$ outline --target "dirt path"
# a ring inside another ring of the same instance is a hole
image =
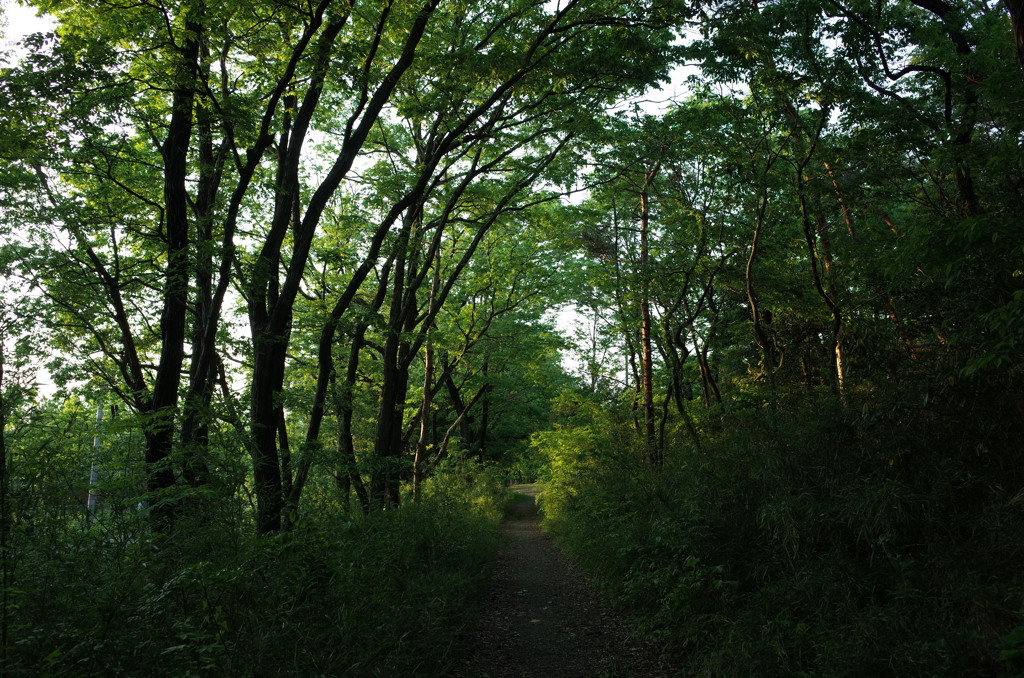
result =
[[[658,669],[651,651],[628,639],[623,625],[541,529],[534,498],[538,490],[530,485],[513,488],[531,498],[519,503],[503,526],[497,564],[486,605],[474,632],[469,664],[458,678],[655,678],[669,675]]]

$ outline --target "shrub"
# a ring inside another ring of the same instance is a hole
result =
[[[441,675],[458,656],[458,643],[492,563],[505,492],[493,470],[466,463],[448,469],[429,482],[421,502],[364,517],[334,513],[308,517],[296,531],[262,539],[246,537],[242,524],[231,524],[232,508],[206,514],[204,525],[158,546],[147,539],[117,540],[97,527],[52,541],[39,534],[20,535],[8,617],[11,633],[6,676],[113,676],[122,675],[270,677]]]
[[[942,410],[914,410],[881,401],[863,409],[820,401],[797,408],[730,413],[730,424],[698,450],[680,445],[671,450],[664,468],[648,465],[630,434],[594,436],[593,428],[565,429],[535,438],[549,453],[551,482],[543,506],[549,527],[586,570],[634,615],[645,636],[656,638],[695,676],[1014,676],[1020,643],[1022,575],[1017,565],[1024,556],[1024,534],[1017,491],[1024,478],[1011,446],[997,447]]]

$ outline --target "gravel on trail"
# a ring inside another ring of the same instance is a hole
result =
[[[535,500],[537,489],[532,486],[513,488],[530,497],[516,505],[503,526],[496,567],[484,607],[473,629],[467,663],[457,673],[458,678],[666,678],[672,674],[658,662],[656,652],[641,641],[628,637],[626,625],[607,605],[541,528]]]

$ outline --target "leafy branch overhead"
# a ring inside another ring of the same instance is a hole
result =
[[[668,0],[223,0],[32,0],[52,27],[12,45],[0,81],[0,667],[62,673],[96,664],[86,648],[117,645],[123,674],[152,674],[142,655],[181,658],[180,675],[246,675],[250,650],[275,662],[263,675],[390,675],[400,654],[320,635],[323,647],[310,648],[297,617],[332,619],[324,629],[370,629],[400,644],[415,635],[350,600],[368,572],[402,611],[473,578],[457,551],[485,552],[503,479],[548,480],[542,503],[552,526],[626,602],[646,611],[651,634],[705,675],[860,675],[1010,675],[1020,654],[1016,596],[1021,468],[1017,452],[1024,302],[1020,3],[865,0],[715,2]],[[108,576],[112,583],[91,607],[40,598],[51,581],[77,586]],[[240,609],[238,599],[288,617],[274,633]],[[101,577],[74,554],[102,554]],[[910,638],[903,644],[874,631],[888,624]]]
[[[53,239],[48,254],[32,265],[44,272],[39,289],[75,321],[49,316],[77,377],[104,382],[144,420],[150,491],[206,482],[210,463],[204,458],[221,366],[241,360],[247,388],[249,440],[260,532],[279,530],[285,505],[297,506],[311,459],[291,461],[286,429],[304,426],[306,446],[318,442],[334,370],[337,329],[368,285],[377,287],[391,328],[384,342],[384,388],[379,408],[378,457],[400,454],[388,441],[389,420],[404,399],[410,367],[448,294],[480,244],[514,212],[531,210],[544,201],[531,193],[543,183],[570,184],[575,171],[560,159],[583,129],[596,125],[601,107],[666,75],[673,51],[671,7],[639,3],[485,4],[471,11],[434,2],[354,5],[324,1],[312,6],[101,5],[54,3],[39,6],[58,19],[56,36],[34,39],[35,51],[9,74],[8,94],[16,106],[44,100],[57,125],[42,124],[25,144],[21,162],[33,170],[37,184],[23,187],[22,218]],[[296,317],[297,302],[323,247],[326,221],[349,223],[343,238],[358,243],[318,330]],[[319,375],[311,403],[286,405],[289,375],[310,362],[295,353],[305,340],[298,332],[321,335],[313,360]],[[419,299],[432,267],[451,260],[453,265],[426,312]],[[248,347],[226,339],[241,306],[248,320]],[[395,500],[393,480],[376,478],[378,504]],[[160,530],[174,523],[174,507],[154,507]]]

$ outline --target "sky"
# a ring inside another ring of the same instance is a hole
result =
[[[47,30],[52,27],[52,23],[45,19],[38,17],[36,9],[18,4],[12,0],[0,0],[0,53],[0,64],[6,64],[10,61],[5,53],[16,43],[26,35]],[[13,54],[17,59],[17,49]]]

